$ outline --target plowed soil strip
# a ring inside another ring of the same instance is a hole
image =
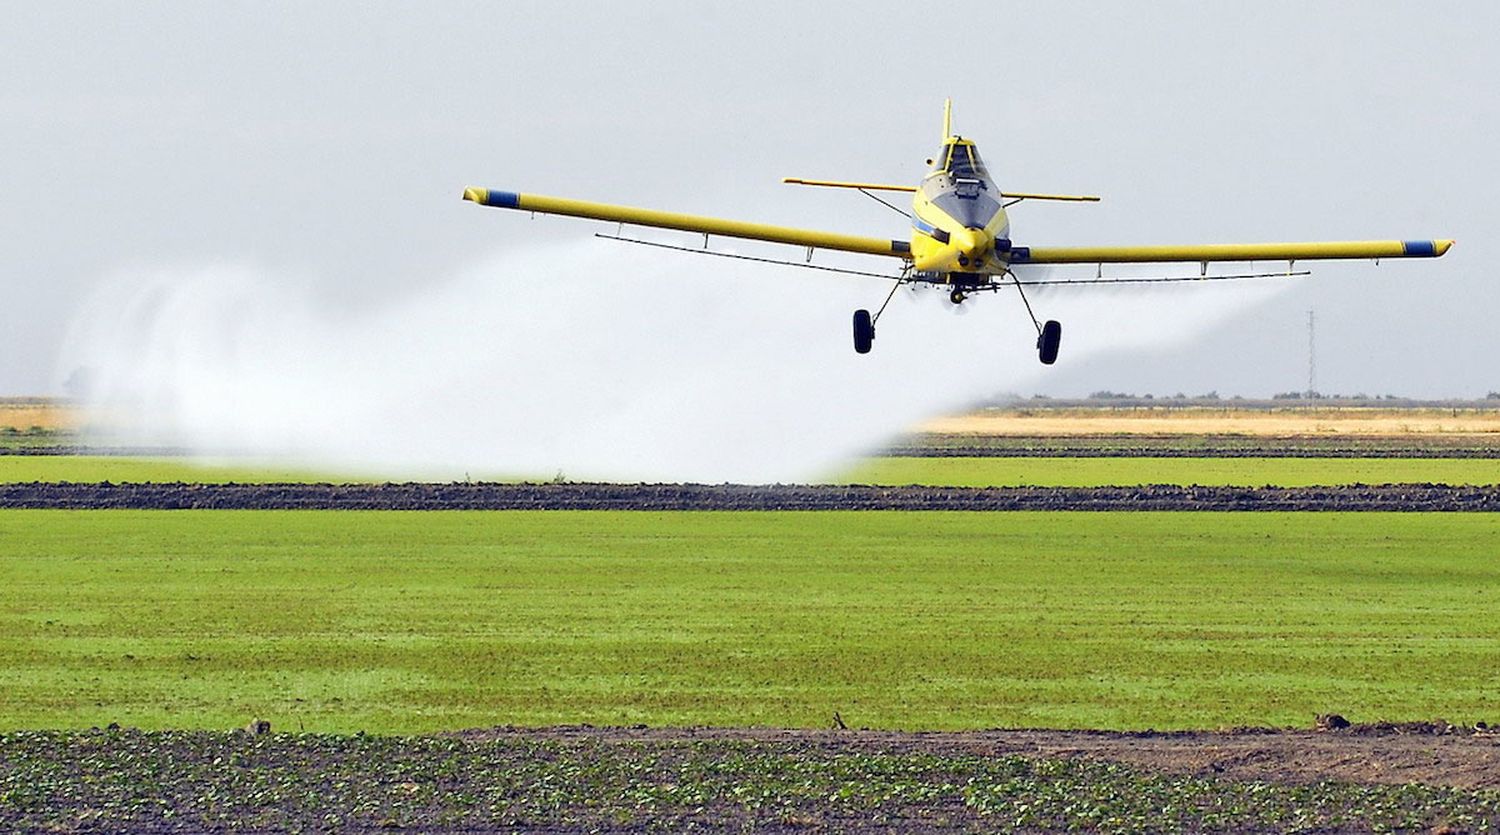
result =
[[[676,728],[604,728],[580,727],[475,729],[458,735],[469,740],[520,739],[566,741],[602,741],[656,745],[688,742],[733,741],[835,752],[915,754],[944,757],[981,757],[1082,758],[1124,763],[1150,771],[1290,783],[1305,783],[1328,780],[1361,784],[1419,784],[1471,789],[1500,789],[1500,732],[1439,722],[1367,724],[1327,730],[1247,728],[1196,731],[1010,730],[922,732],[886,731]]]
[[[1494,741],[1469,729],[1377,734],[1258,731],[1168,735],[1037,731],[925,734],[855,732],[573,729],[501,730],[437,737],[342,736],[276,733],[115,731],[0,733],[0,829],[31,832],[593,832],[608,831],[903,832],[1276,832],[1493,831],[1499,816]]]
[[[0,508],[136,509],[551,510],[720,510],[743,511],[798,510],[980,510],[1353,511],[1489,512],[1500,510],[1500,486],[1460,487],[1424,484],[1283,488],[1160,486],[1075,488],[1015,487],[988,488],[834,485],[559,484],[419,483],[374,485],[348,484],[115,484],[25,483],[0,485]]]

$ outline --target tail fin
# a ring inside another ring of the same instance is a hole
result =
[[[952,102],[951,98],[945,99],[943,123],[943,140],[945,144],[952,138],[951,123],[951,116]]]

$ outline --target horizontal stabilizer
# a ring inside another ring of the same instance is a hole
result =
[[[1034,200],[1080,202],[1099,202],[1101,198],[1093,195],[1066,195],[1031,193],[1018,193],[1002,192],[1002,198],[1018,200]]]
[[[782,183],[812,186],[844,188],[878,191],[889,191],[913,193],[918,189],[911,186],[892,185],[854,182],[815,180],[788,177],[783,179]]]

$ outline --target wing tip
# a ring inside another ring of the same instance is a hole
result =
[[[1455,239],[1433,239],[1431,240],[1410,240],[1401,242],[1402,254],[1409,257],[1441,257],[1454,245]]]
[[[519,193],[469,187],[464,190],[463,199],[480,205],[503,208],[519,209]]]

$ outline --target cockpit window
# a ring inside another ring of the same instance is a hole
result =
[[[976,179],[984,176],[984,169],[973,146],[966,144],[955,143],[947,146],[943,168],[954,178]]]

